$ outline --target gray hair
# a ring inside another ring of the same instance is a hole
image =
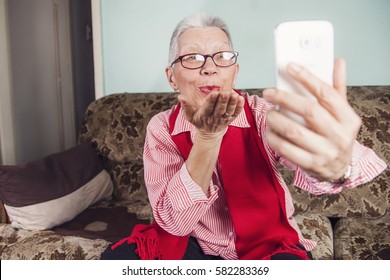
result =
[[[233,46],[230,33],[228,28],[225,22],[220,18],[215,16],[199,13],[201,14],[195,14],[187,17],[180,21],[176,27],[172,35],[170,43],[169,56],[169,62],[168,60],[169,66],[176,59],[179,53],[179,39],[181,35],[187,30],[191,28],[201,27],[215,27],[219,28],[224,31],[228,38],[231,49],[233,49]]]

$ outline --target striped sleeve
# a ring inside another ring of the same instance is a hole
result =
[[[352,157],[351,168],[351,174],[348,180],[342,185],[337,185],[327,182],[323,182],[308,174],[292,162],[276,154],[275,151],[269,152],[269,155],[276,158],[283,166],[289,169],[295,170],[294,185],[316,195],[328,193],[329,194],[335,194],[340,192],[345,188],[353,188],[372,180],[387,168],[386,164],[373,150],[362,145],[357,141],[355,141]],[[249,101],[253,107],[259,123],[266,122],[261,120],[267,110],[273,108],[272,105],[259,98],[254,96],[250,96]],[[259,130],[265,130],[265,127],[259,127]],[[264,144],[270,149],[267,143]],[[265,139],[264,134],[262,139]]]
[[[192,232],[204,214],[209,208],[212,203],[217,199],[218,193],[218,187],[213,185],[210,181],[210,193],[206,196],[199,185],[194,182],[188,173],[184,160],[173,142],[169,133],[168,120],[171,111],[167,111],[154,116],[148,125],[145,142],[144,151],[145,182],[147,189],[155,220],[164,229],[174,235],[186,235]]]
[[[321,182],[316,178],[309,175],[299,168],[296,169],[294,184],[299,187],[311,193],[318,195],[326,193],[331,194],[335,194],[341,192],[345,188],[353,188],[372,180],[387,168],[386,164],[373,150],[366,147],[356,141],[353,150],[351,166],[351,174],[348,180],[342,185],[338,186],[328,182]]]

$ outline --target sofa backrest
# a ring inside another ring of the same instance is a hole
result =
[[[166,110],[172,107],[177,101],[175,94],[169,93],[137,93],[133,94],[124,93],[105,96],[91,103],[85,112],[78,141],[86,141],[91,143],[91,145],[97,149],[103,158],[105,167],[110,174],[114,184],[114,195],[115,199],[120,199],[127,200],[135,197],[143,201],[147,202],[147,196],[144,183],[143,154],[143,148],[147,124],[152,117],[159,112]]]
[[[105,167],[111,175],[114,183],[114,195],[116,199],[138,199],[148,202],[144,182],[142,156],[146,127],[151,117],[160,112],[171,108],[178,101],[173,93],[137,93],[131,94],[123,93],[109,95],[92,102],[86,111],[84,118],[80,135],[80,141],[88,141],[96,148],[104,159]],[[389,169],[373,181],[352,190],[344,190],[341,194],[314,196],[291,185],[293,175],[291,171],[281,170],[291,191],[297,212],[320,212],[330,217],[360,216],[369,217],[377,217],[385,215],[390,206],[390,174]],[[364,122],[358,137],[360,142],[376,151],[389,165],[390,161],[390,130],[389,126],[390,114],[390,86],[378,87],[348,87],[348,99]],[[261,96],[262,89],[242,90]]]

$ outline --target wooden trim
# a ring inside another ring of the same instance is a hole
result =
[[[14,133],[13,126],[14,122],[13,113],[13,108],[11,74],[9,41],[8,26],[7,0],[0,0],[0,86],[0,158],[0,164],[7,164],[11,165],[16,163],[16,154],[14,140]]]
[[[54,61],[56,70],[57,84],[56,92],[57,98],[58,125],[59,131],[59,144],[61,150],[65,150],[76,145],[75,114],[75,107],[73,86],[71,44],[69,14],[69,0],[53,0],[53,28],[54,40],[55,56]]]
[[[102,40],[101,15],[101,5],[100,0],[91,0],[92,20],[93,42],[94,64],[95,93],[95,99],[97,99],[104,96],[104,88],[103,63]]]

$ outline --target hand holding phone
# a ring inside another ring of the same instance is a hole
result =
[[[314,96],[300,84],[289,76],[286,71],[286,68],[289,63],[294,63],[304,67],[320,79],[331,85],[333,84],[333,77],[334,59],[333,48],[334,42],[333,27],[331,23],[327,21],[291,21],[281,23],[275,28],[274,35],[275,43],[276,73],[276,85],[277,89],[293,93],[299,94],[308,98],[315,100]],[[280,112],[300,123],[304,125],[305,123],[302,117],[291,112],[281,107]]]

